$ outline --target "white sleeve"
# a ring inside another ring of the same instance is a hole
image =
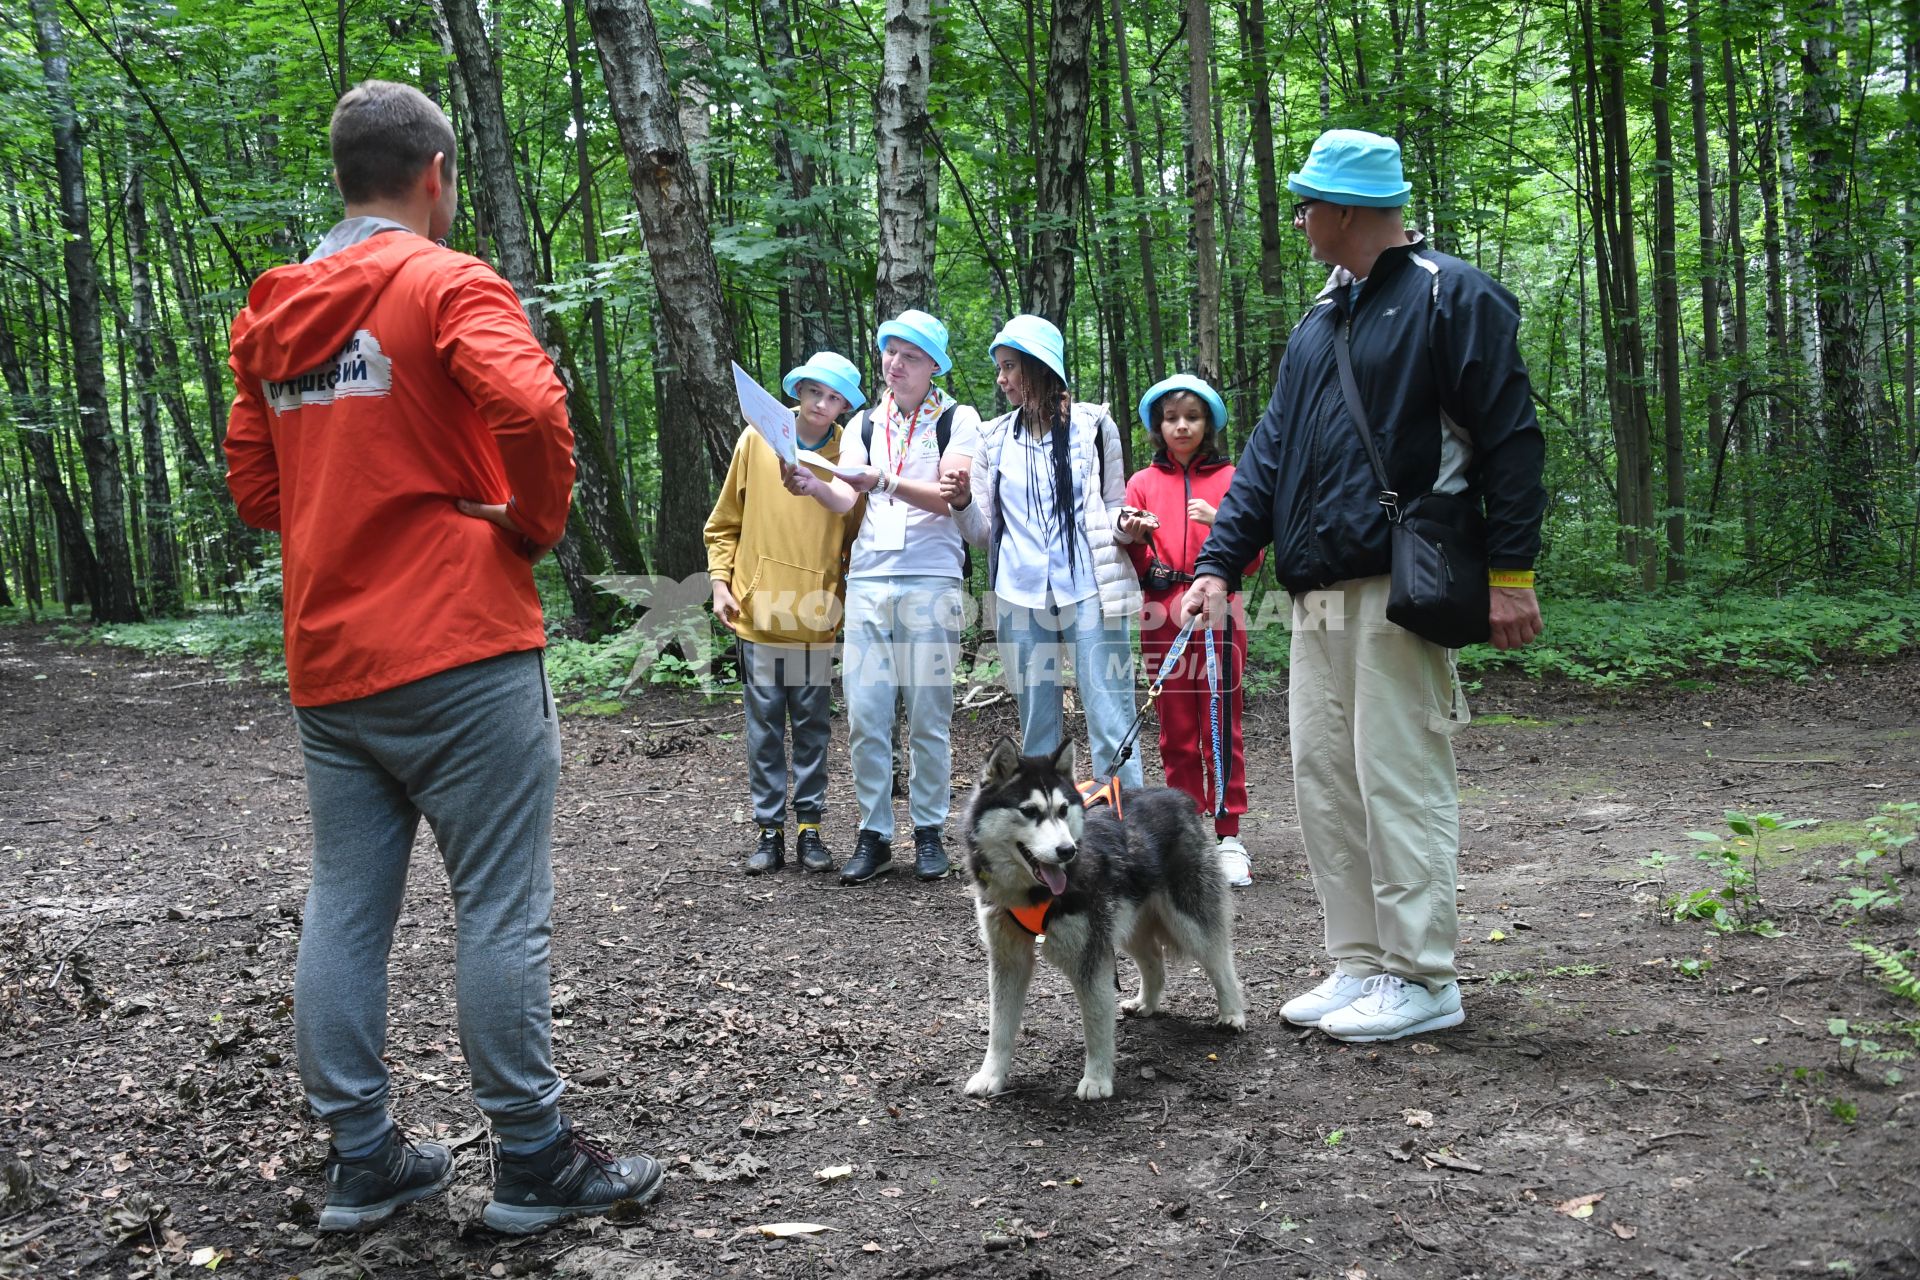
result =
[[[869,411],[863,410],[855,415],[842,434],[839,458],[840,465],[848,467],[868,465],[867,452],[860,428],[863,415]]]

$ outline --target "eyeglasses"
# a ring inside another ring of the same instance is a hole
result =
[[[1324,202],[1316,199],[1304,199],[1294,203],[1292,210],[1292,218],[1295,223],[1302,221],[1305,217],[1308,210],[1312,206]]]

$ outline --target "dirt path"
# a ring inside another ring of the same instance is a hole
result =
[[[1199,974],[1175,978],[1169,1016],[1119,1028],[1119,1092],[1109,1103],[1077,1103],[1078,1015],[1058,974],[1037,978],[1011,1094],[980,1104],[958,1092],[985,1045],[984,965],[963,886],[895,878],[855,892],[792,872],[751,882],[734,871],[749,840],[737,707],[669,694],[616,718],[568,720],[556,853],[557,1049],[582,1128],[666,1157],[675,1169],[663,1200],[633,1218],[511,1243],[470,1225],[490,1176],[453,1029],[450,923],[442,873],[426,840],[395,946],[391,1059],[403,1122],[460,1144],[461,1190],[344,1245],[311,1234],[324,1142],[308,1127],[292,1062],[291,975],[309,844],[300,758],[283,696],[113,650],[71,647],[13,628],[0,646],[0,1271],[85,1276],[185,1274],[197,1249],[230,1251],[219,1271],[247,1276],[1190,1276],[1442,1277],[1920,1275],[1920,1066],[1890,1086],[1883,1066],[1843,1067],[1827,1020],[1895,1017],[1897,1004],[1860,974],[1849,936],[1913,944],[1920,876],[1903,881],[1910,905],[1850,935],[1829,914],[1833,865],[1880,802],[1920,799],[1920,660],[1837,671],[1806,686],[1767,684],[1609,699],[1494,680],[1473,699],[1485,722],[1460,736],[1467,836],[1462,871],[1468,1023],[1422,1042],[1352,1049],[1278,1021],[1277,1005],[1317,977],[1319,921],[1292,817],[1283,699],[1258,701],[1248,714],[1256,887],[1237,896],[1239,949],[1255,1021],[1242,1038],[1215,1031]],[[1824,819],[1763,869],[1762,890],[1781,937],[1723,937],[1657,921],[1646,853],[1675,852],[1674,886],[1707,884],[1684,835],[1731,807]],[[1012,713],[1002,704],[957,731],[957,785]],[[765,1240],[750,1228],[788,1220],[828,1226],[813,1239]],[[844,856],[853,834],[847,803],[830,815],[829,842]],[[1712,961],[1698,979],[1674,972],[1680,959]],[[1592,1195],[1589,1217],[1555,1209]]]

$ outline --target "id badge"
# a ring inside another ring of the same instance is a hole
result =
[[[869,500],[867,519],[872,526],[874,549],[878,551],[895,552],[904,550],[907,524],[908,505],[891,497],[876,495]]]

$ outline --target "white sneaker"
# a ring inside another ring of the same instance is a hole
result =
[[[1303,1026],[1317,1026],[1322,1018],[1328,1014],[1347,1007],[1361,996],[1365,983],[1370,980],[1336,971],[1311,991],[1290,1000],[1281,1007],[1281,1015],[1290,1023]]]
[[[1250,858],[1238,836],[1227,836],[1219,839],[1218,850],[1223,876],[1231,887],[1238,888],[1249,887],[1252,882],[1250,872]]]
[[[1364,980],[1364,990],[1358,999],[1346,1007],[1323,1015],[1317,1026],[1329,1036],[1348,1042],[1369,1042],[1390,1040],[1456,1026],[1464,1021],[1458,984],[1451,982],[1435,993],[1389,973]]]

